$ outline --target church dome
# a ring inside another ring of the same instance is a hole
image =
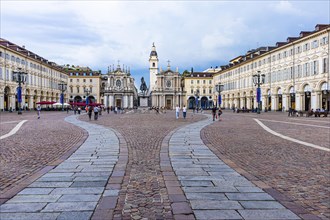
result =
[[[150,56],[158,56],[156,51],[151,51]]]

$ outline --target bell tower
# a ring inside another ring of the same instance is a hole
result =
[[[158,57],[154,43],[153,42],[152,49],[150,54],[149,63],[149,68],[150,76],[149,81],[150,79],[150,85],[149,89],[152,91],[155,88],[156,82],[157,77],[156,76],[158,73]]]

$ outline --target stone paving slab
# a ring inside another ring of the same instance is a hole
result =
[[[255,185],[226,164],[204,145],[200,138],[200,133],[201,129],[214,122],[209,118],[208,120],[200,121],[177,130],[172,136],[169,141],[169,153],[170,159],[173,169],[179,180],[186,197],[189,201],[196,219],[296,219],[300,219],[299,217],[279,203],[271,196]]]
[[[114,165],[117,163],[119,156],[119,140],[112,130],[99,125],[78,121],[74,115],[66,118],[67,121],[85,129],[90,134],[86,140],[68,159],[64,161],[52,170],[45,174],[5,203],[0,206],[0,219],[63,219],[90,219],[105,190],[107,182],[112,173]]]

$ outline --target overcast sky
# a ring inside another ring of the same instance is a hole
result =
[[[193,67],[195,71],[202,71],[210,67],[228,64],[229,60],[250,50],[262,46],[272,46],[281,41],[286,41],[287,37],[299,35],[300,31],[313,31],[316,24],[330,24],[330,4],[328,0],[320,1],[315,0],[295,1],[104,1],[29,1],[1,0],[1,37],[27,49],[45,58],[58,64],[70,64],[84,66],[88,66],[94,70],[100,70],[105,74],[109,65],[120,63],[129,66],[138,85],[142,76],[149,82],[149,65],[148,61],[153,41],[155,43],[161,68],[165,69],[167,65],[167,60],[170,60],[172,69],[178,67],[180,73]]]

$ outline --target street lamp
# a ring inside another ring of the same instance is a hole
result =
[[[218,95],[217,106],[216,106],[217,108],[219,104],[219,108],[220,110],[222,101],[221,94],[222,90],[223,92],[224,85],[223,85],[219,83],[218,83],[215,88],[216,88],[217,93],[218,91]]]
[[[21,108],[22,96],[22,90],[21,83],[25,84],[23,83],[25,82],[27,77],[27,73],[21,71],[20,67],[17,72],[15,71],[13,71],[13,75],[14,79],[18,84],[17,93],[18,104],[19,104],[18,114],[22,114]]]
[[[67,82],[66,84],[63,80],[62,82],[58,84],[59,88],[59,89],[61,92],[60,102],[62,105],[62,111],[64,111],[64,92],[67,88]]]
[[[195,92],[195,96],[196,108],[198,112],[198,101],[199,95],[200,93],[198,88]]]
[[[257,87],[257,104],[258,102],[257,114],[261,114],[260,113],[261,105],[260,107],[261,101],[261,92],[260,85],[264,83],[265,81],[265,74],[260,74],[260,71],[257,71],[257,74],[254,74],[253,77],[253,82]]]
[[[90,89],[86,88],[88,89],[84,89],[84,91],[86,94],[86,100],[85,98],[86,102],[86,106],[89,104],[88,101],[89,94],[91,93]]]

